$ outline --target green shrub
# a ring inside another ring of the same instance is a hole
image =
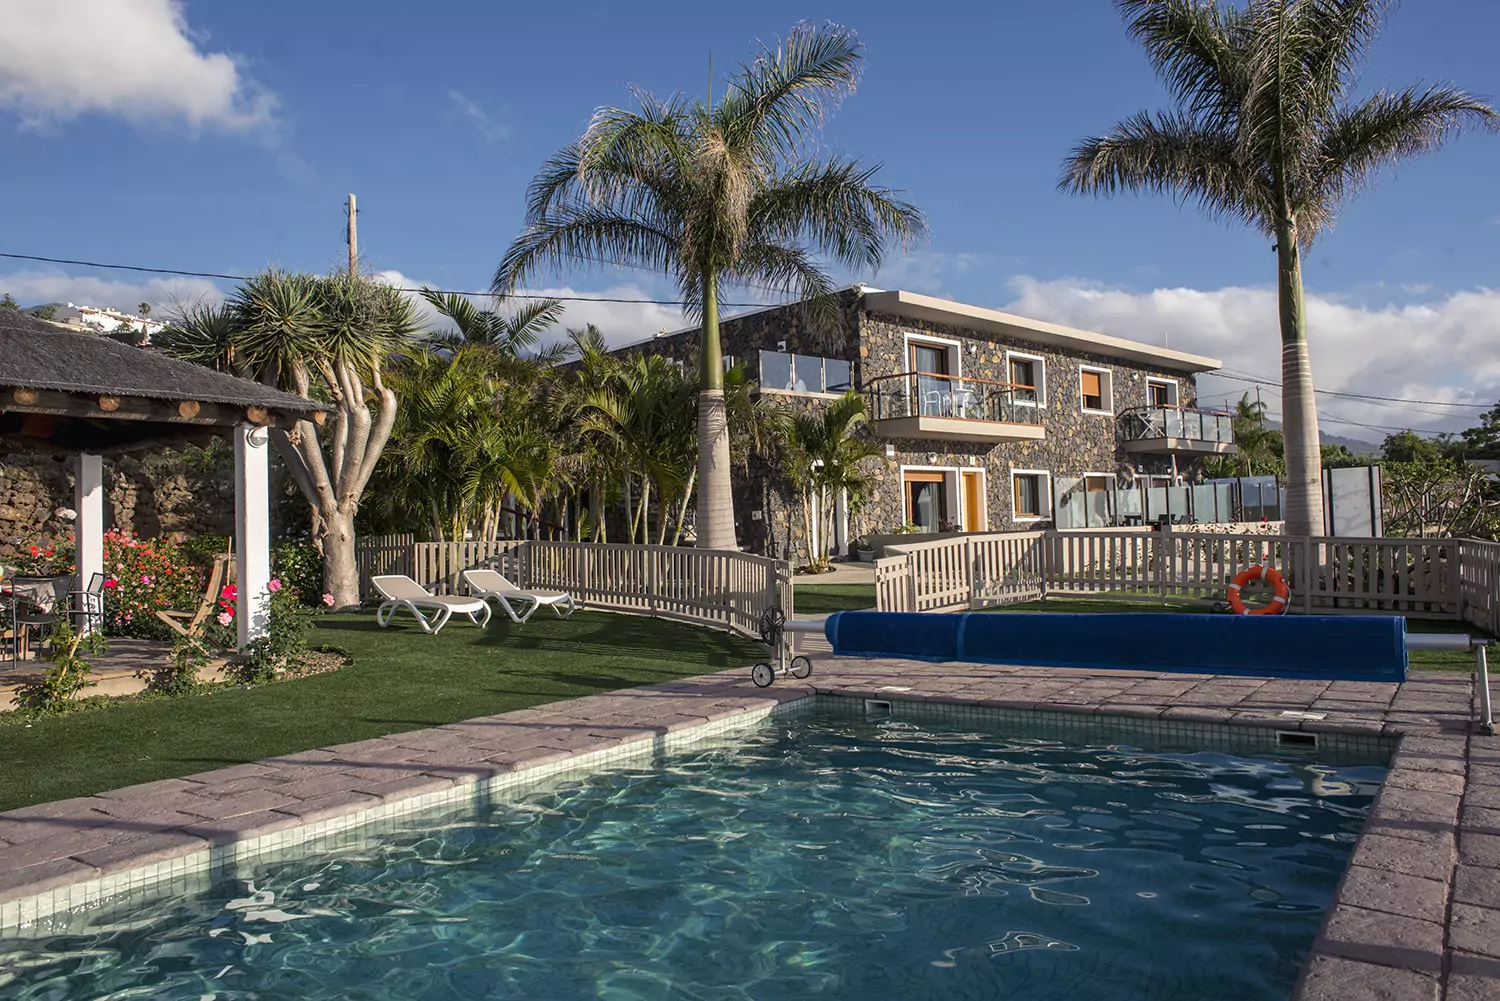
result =
[[[307,647],[306,638],[310,624],[310,612],[292,588],[278,579],[273,579],[269,605],[269,619],[266,635],[253,641],[240,651],[239,657],[231,663],[227,672],[232,679],[243,684],[263,684],[278,680],[294,668]]]
[[[103,637],[96,633],[87,635],[76,632],[69,620],[63,619],[58,623],[45,653],[39,655],[53,664],[41,677],[18,686],[13,697],[18,709],[34,713],[57,712],[65,710],[79,692],[95,683],[88,680],[92,666],[86,655],[95,657],[105,649]]]
[[[323,593],[323,561],[317,550],[310,542],[288,540],[273,544],[271,555],[271,573],[294,593],[301,602],[308,605],[318,605]]]

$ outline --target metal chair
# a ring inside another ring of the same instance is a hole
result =
[[[39,633],[44,636],[62,619],[56,611],[49,611],[40,603],[24,594],[20,589],[42,585],[51,586],[55,596],[60,589],[68,587],[71,578],[27,577],[15,577],[10,579],[11,595],[11,616],[14,635],[12,646],[12,662],[15,666],[32,647]]]
[[[81,632],[102,631],[104,626],[104,583],[106,578],[103,573],[97,572],[91,575],[87,587],[82,590],[72,590],[69,594],[69,606],[74,626]]]

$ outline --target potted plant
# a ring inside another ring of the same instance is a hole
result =
[[[863,562],[872,562],[875,557],[875,549],[867,536],[860,536],[853,540],[853,549],[858,561]]]

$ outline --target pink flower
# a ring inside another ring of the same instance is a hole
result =
[[[113,578],[107,578],[104,582],[104,587],[107,589],[115,589],[118,585],[118,581]]]
[[[152,578],[148,575],[142,574],[140,578],[140,584],[148,586],[152,583]]]
[[[327,606],[332,608],[335,604],[335,599],[331,594],[325,593],[322,597],[322,601]]]
[[[281,580],[272,578],[269,582],[267,586],[268,591],[273,594],[277,592],[281,589],[282,585]]]
[[[233,621],[233,613],[226,609],[218,614],[217,619],[218,623],[222,626],[227,626]]]

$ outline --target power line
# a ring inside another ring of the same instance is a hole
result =
[[[1492,404],[1476,404],[1429,400],[1418,400],[1351,393],[1322,389],[1314,389],[1318,394],[1359,400],[1405,404],[1414,404],[1481,409],[1491,409]],[[1205,374],[1258,385],[1281,388],[1281,382],[1245,373],[1234,373],[1230,370],[1223,369]]]
[[[4,258],[135,272],[239,281],[249,281],[249,276],[220,273],[204,272],[55,258],[32,255],[0,252],[0,258]],[[507,293],[505,297],[511,299],[554,300],[569,302],[591,302],[615,304],[636,304],[674,306],[686,306],[691,304],[683,300],[647,299],[553,295],[530,293]],[[440,294],[453,294],[467,296],[487,296],[495,294],[491,291],[469,291],[415,288],[392,286],[396,291],[418,293],[430,291]],[[720,305],[732,307],[763,308],[771,304],[763,302],[721,302]]]

